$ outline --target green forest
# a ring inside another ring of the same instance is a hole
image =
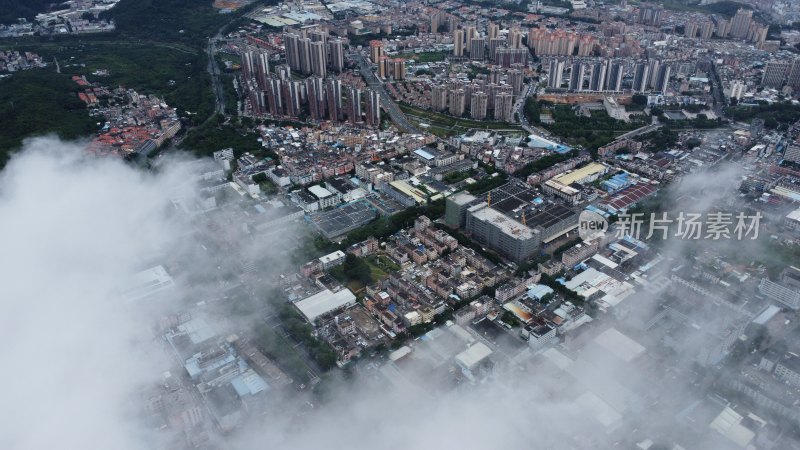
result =
[[[101,17],[114,19],[116,24],[118,33],[127,36],[152,41],[162,41],[181,44],[197,48],[205,47],[207,38],[215,34],[217,30],[232,18],[227,15],[223,15],[213,8],[211,0],[121,0],[114,8],[104,13]]]
[[[54,0],[0,0],[0,23],[8,23],[15,22],[19,18],[24,18],[30,20],[34,18],[36,14],[46,11],[52,6],[61,3]]]
[[[18,73],[11,77],[0,80],[0,168],[4,165],[11,151],[19,147],[27,136],[54,133],[64,139],[74,139],[90,135],[97,130],[95,118],[90,117],[84,104],[78,97],[79,86],[72,81],[69,75],[39,70],[33,70]]]
[[[534,98],[528,98],[524,107],[526,116],[531,123],[540,125],[572,145],[581,145],[587,148],[595,149],[612,141],[618,136],[628,131],[641,127],[648,122],[648,118],[644,116],[632,116],[630,122],[626,122],[612,118],[603,110],[591,111],[589,116],[577,115],[572,106],[568,105],[554,105],[547,102],[538,101]],[[551,113],[555,123],[549,124],[541,124],[540,115],[544,109]]]

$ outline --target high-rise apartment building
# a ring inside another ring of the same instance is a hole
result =
[[[488,95],[484,92],[476,92],[471,95],[470,110],[470,118],[477,120],[483,120],[487,117],[488,99]]]
[[[475,37],[470,40],[470,48],[469,46],[470,54],[470,59],[474,61],[484,61],[485,57],[486,40],[482,37]]]
[[[349,90],[349,98],[348,119],[350,123],[354,124],[362,122],[361,97],[361,93],[360,89],[356,88],[355,86],[351,86]]]
[[[329,119],[333,121],[343,121],[342,110],[342,94],[341,87],[342,89],[341,81],[334,78],[327,79],[326,88],[327,110]]]
[[[311,67],[311,71],[316,77],[324,78],[327,74],[327,44],[323,41],[312,41],[310,44]]]
[[[342,72],[345,66],[344,59],[344,43],[342,39],[332,39],[329,43],[330,66],[332,70],[336,72]]]
[[[458,29],[453,32],[453,37],[454,49],[453,53],[455,57],[464,57],[464,30]]]
[[[583,91],[583,84],[585,73],[586,65],[581,61],[575,61],[572,65],[571,73],[570,78],[570,90],[575,91]]]
[[[731,19],[730,34],[733,38],[746,39],[753,19],[753,11],[747,9],[741,8],[737,10],[736,15]]]
[[[765,87],[778,89],[782,87],[787,77],[787,73],[790,73],[793,64],[785,61],[772,60],[774,61],[768,61],[764,69],[761,85]]]
[[[457,117],[461,117],[465,113],[466,104],[465,91],[462,89],[454,89],[449,91],[448,96],[448,110],[449,114]]]
[[[606,90],[615,91],[622,91],[622,81],[624,74],[624,66],[622,62],[618,61],[613,61],[610,65],[608,72],[608,76],[606,82]]]
[[[367,91],[366,102],[366,115],[367,123],[371,126],[377,127],[380,126],[381,119],[380,110],[380,97],[379,93],[370,89]]]

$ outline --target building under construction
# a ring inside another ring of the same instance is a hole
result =
[[[571,209],[560,204],[544,201],[529,187],[522,183],[512,182],[495,189],[480,197],[460,193],[448,198],[446,205],[446,222],[452,226],[462,228],[476,241],[517,262],[524,261],[537,252],[542,245],[552,241],[577,227],[577,213]]]

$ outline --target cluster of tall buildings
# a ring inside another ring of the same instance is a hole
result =
[[[383,43],[379,40],[372,40],[370,43],[370,58],[373,63],[377,64],[377,74],[380,79],[403,80],[406,78],[406,61],[402,58],[391,58],[384,53]]]
[[[452,32],[456,30],[458,26],[458,18],[455,16],[440,10],[436,10],[431,14],[429,28],[431,33],[440,33],[446,31]]]
[[[795,90],[800,89],[800,56],[791,61],[783,60],[773,60],[766,63],[763,73],[761,83],[765,87],[779,89],[785,86],[788,86]]]
[[[516,28],[507,31],[505,37],[501,36],[501,31],[499,25],[494,23],[488,23],[485,36],[481,34],[474,25],[453,30],[453,56],[458,57],[467,57],[471,60],[478,61],[489,60],[504,67],[509,67],[515,64],[526,64],[528,57],[528,49],[524,48],[522,44],[523,33]]]
[[[324,78],[317,76],[312,76],[302,80],[292,79],[290,67],[284,65],[276,68],[276,73],[270,73],[264,65],[257,64],[253,67],[248,67],[250,58],[246,59],[243,54],[243,66],[244,84],[248,92],[252,113],[256,115],[286,116],[292,118],[298,118],[307,114],[312,120],[329,120],[339,122],[346,120],[354,124],[366,121],[367,125],[376,126],[380,125],[380,99],[379,94],[369,89],[364,92],[352,85],[344,89],[341,81],[333,77]],[[254,58],[257,63],[260,58]],[[365,106],[362,110],[362,101]]]
[[[634,92],[644,93],[645,92],[658,92],[663,94],[667,90],[672,69],[670,64],[659,60],[654,59],[652,60],[639,62],[635,65],[633,83],[632,88]]]
[[[512,122],[514,118],[513,106],[515,97],[522,91],[523,73],[520,67],[509,69],[493,68],[489,75],[477,78],[471,82],[452,82],[447,85],[436,85],[431,88],[431,108],[435,111],[445,111],[454,116],[461,117],[468,111],[471,118],[478,120],[482,120],[490,117],[499,121]]]
[[[684,26],[684,36],[690,38],[694,38],[699,37],[702,39],[710,39],[715,32],[715,28],[714,23],[708,20],[700,22],[687,22]]]
[[[554,58],[547,63],[548,71],[548,89],[567,89],[574,92],[617,92],[623,90],[623,79],[626,74],[626,64],[623,60],[609,59],[596,60],[575,58],[571,60],[566,59]],[[669,80],[672,73],[672,65],[668,62],[655,59],[637,62],[633,67],[633,83],[631,87],[633,91],[638,93],[653,92],[665,93],[669,85]]]
[[[270,56],[269,52],[260,49],[256,47],[247,47],[241,54],[241,68],[244,80],[255,80],[258,87],[262,90],[266,88],[270,74]]]
[[[564,83],[568,81],[570,90],[578,92],[583,91],[621,91],[623,78],[625,71],[625,66],[623,62],[618,60],[605,59],[598,61],[575,59],[570,66],[569,74],[565,76],[565,70],[568,66],[566,60],[560,59],[552,59],[549,64],[549,74],[548,87],[554,89],[560,89]]]
[[[760,43],[765,41],[768,33],[768,26],[760,24],[753,19],[753,11],[748,9],[740,8],[731,20],[721,19],[716,19],[716,36],[724,38],[729,37],[746,40],[755,43]]]
[[[372,126],[380,125],[380,99],[378,94],[370,90],[363,92],[355,86],[343,87],[341,80],[330,75],[328,71],[341,72],[344,68],[344,42],[340,39],[330,39],[326,31],[315,30],[304,30],[297,32],[288,32],[283,34],[286,57],[286,64],[275,67],[273,72],[270,66],[270,52],[257,47],[248,47],[241,53],[242,67],[242,84],[248,96],[251,113],[258,116],[265,115],[294,118],[309,117],[314,120],[348,121],[355,124],[365,122]],[[302,80],[294,79],[293,73],[310,76]]]
[[[768,26],[756,22],[753,18],[753,11],[740,8],[732,19],[728,20],[720,17],[716,17],[712,20],[693,21],[687,22],[684,26],[684,36],[690,38],[710,39],[714,35],[721,38],[732,38],[746,40],[752,43],[759,44],[765,42],[768,34]]]
[[[643,3],[639,8],[637,19],[637,22],[644,25],[659,26],[661,23],[664,8],[659,5],[648,3]]]
[[[319,30],[303,30],[298,32],[287,32],[283,36],[287,64],[294,71],[306,75],[312,74],[322,78],[326,77],[328,68],[338,73],[344,69],[344,41],[340,39],[330,39],[327,32]]]
[[[530,49],[534,50],[537,56],[572,56],[575,52],[577,47],[577,56],[584,57],[591,55],[597,42],[596,38],[590,35],[581,35],[574,32],[562,30],[553,30],[537,28],[532,28],[528,34],[528,39],[527,43]]]

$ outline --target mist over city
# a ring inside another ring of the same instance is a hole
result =
[[[0,316],[2,405],[0,448],[9,450],[70,449],[236,450],[241,449],[483,449],[800,450],[800,4],[790,0],[515,0],[490,2],[474,0],[163,0],[9,0],[0,13]]]

